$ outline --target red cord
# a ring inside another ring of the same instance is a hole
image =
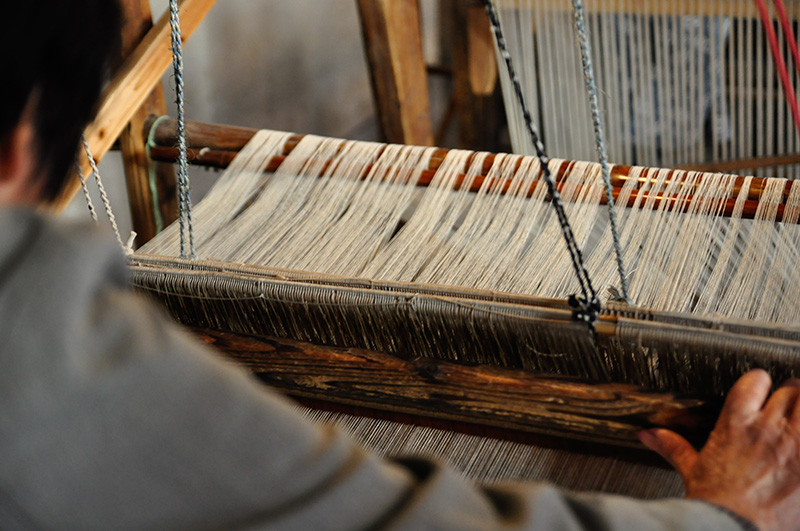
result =
[[[776,33],[765,0],[755,0],[761,16],[762,21],[779,76],[783,87],[787,102],[789,104],[797,131],[800,135],[800,112],[794,88],[790,80],[786,64],[781,54]]]
[[[800,74],[800,51],[797,44],[796,38],[787,13],[783,0],[775,0],[776,11],[792,56],[796,69]]]

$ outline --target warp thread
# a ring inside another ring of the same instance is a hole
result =
[[[582,254],[564,210],[563,203],[548,165],[549,160],[535,127],[508,49],[496,10],[491,0],[485,0],[484,3],[497,44],[512,82],[517,99],[520,105],[528,133],[535,148],[536,154],[540,162],[543,176],[567,246],[577,278],[581,287],[582,296],[574,296],[569,300],[578,308],[575,314],[576,318],[587,323],[594,334],[594,323],[599,313],[600,303],[597,295],[585,266]]]

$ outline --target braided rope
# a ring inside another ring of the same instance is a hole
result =
[[[180,228],[180,258],[187,258],[186,249],[186,240],[188,236],[189,255],[191,259],[196,259],[191,208],[190,186],[188,174],[188,161],[185,122],[185,104],[183,70],[183,63],[182,40],[179,15],[179,0],[169,0],[171,36],[176,97],[178,129],[177,133],[179,154],[178,165],[179,222]]]
[[[118,242],[123,251],[127,252],[127,249],[121,238],[116,219],[111,206],[110,201],[102,181],[97,165],[85,136],[82,135],[81,140],[91,168],[92,174],[96,182],[104,208],[109,220],[111,226]],[[92,206],[90,206],[90,212],[94,213],[93,218],[97,220],[96,214]],[[88,195],[88,190],[84,192]]]
[[[79,162],[76,159],[75,167],[80,180],[81,186],[83,193],[90,215],[92,219],[95,223],[99,223],[98,217],[92,200],[90,194],[86,180]]]
[[[586,322],[594,333],[594,325],[600,309],[600,303],[585,266],[582,254],[566,215],[563,204],[554,179],[548,165],[549,160],[535,127],[516,72],[511,59],[496,9],[491,0],[484,0],[484,4],[499,50],[504,61],[518,101],[522,110],[524,121],[541,166],[544,179],[563,234],[582,293],[582,297],[570,296],[570,303],[575,309],[575,318]]]
[[[611,182],[607,151],[598,99],[598,88],[595,80],[588,34],[585,21],[584,8],[582,0],[573,0],[574,18],[583,67],[583,73],[590,104],[597,152],[602,171],[608,214],[621,287],[621,294],[627,304],[631,304],[629,292],[628,276],[623,262],[616,207],[612,192],[613,188]]]

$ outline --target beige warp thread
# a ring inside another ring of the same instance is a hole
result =
[[[497,156],[487,175],[512,182],[505,194],[486,179],[478,193],[452,189],[471,152],[456,150],[449,152],[429,187],[421,189],[414,184],[428,166],[432,149],[306,136],[273,175],[265,176],[262,169],[282,148],[287,134],[263,131],[257,134],[196,209],[197,250],[200,258],[380,280],[449,285],[547,297],[563,298],[576,290],[567,255],[541,185],[529,199],[525,194],[539,175],[537,160],[512,154]],[[734,176],[658,170],[655,179],[643,179],[645,168],[633,168],[618,201],[625,263],[630,267],[631,295],[638,306],[658,310],[695,313],[792,325],[800,320],[800,268],[795,267],[800,252],[800,228],[795,222],[800,212],[800,189],[784,179],[768,179],[755,219],[742,219],[741,212],[749,191],[749,179],[734,192]],[[590,271],[598,286],[612,285],[616,282],[612,247],[601,201],[602,187],[597,163],[572,163],[562,190]],[[171,227],[141,249],[142,253],[175,256],[178,244],[176,228]],[[656,204],[655,195],[693,196],[684,212],[667,211],[667,201]],[[785,202],[785,223],[774,223],[786,184],[791,189]],[[478,153],[467,172],[467,182],[475,178],[485,158]],[[734,216],[724,216],[721,199],[736,200]],[[633,208],[623,208],[641,177],[642,183]],[[358,177],[371,167],[364,180]]]

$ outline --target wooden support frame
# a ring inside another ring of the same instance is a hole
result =
[[[87,128],[84,133],[95,159],[99,161],[112,146],[150,95],[163,74],[172,62],[170,46],[171,37],[169,22],[169,12],[166,12],[145,36],[119,68],[114,78],[105,91],[96,118]],[[182,0],[180,7],[180,14],[182,26],[182,36],[184,43],[191,36],[214,4],[216,0]],[[59,195],[50,207],[58,214],[68,203],[81,186],[77,175],[73,175],[67,182]],[[82,171],[88,174],[89,168],[88,161],[83,156]]]
[[[133,229],[137,234],[137,243],[147,242],[177,217],[177,203],[175,174],[172,164],[151,162],[147,152],[147,141],[145,128],[151,116],[161,116],[167,114],[164,92],[160,82],[158,82],[123,130],[119,139],[123,160]],[[121,42],[121,63],[130,55],[153,27],[152,13],[149,0],[125,0],[122,5],[124,23]],[[151,171],[154,177],[151,183]]]
[[[364,42],[368,57],[374,96],[384,138],[389,142],[418,145],[434,145],[426,62],[423,54],[421,18],[418,0],[359,0],[358,5],[361,18]],[[452,0],[443,5],[442,15],[453,30],[442,43],[449,51],[453,61],[451,109],[457,118],[458,128],[458,148],[497,151],[501,149],[498,132],[504,116],[501,95],[498,87],[498,72],[491,30],[482,4],[474,0]]]
[[[469,368],[444,362],[401,360],[381,353],[321,347],[271,338],[250,338],[203,330],[204,338],[244,362],[275,386],[284,387],[295,396],[330,399],[344,403],[369,401],[381,392],[389,410],[494,425],[504,428],[585,438],[600,439],[613,444],[634,445],[637,430],[656,425],[703,431],[714,417],[714,406],[700,400],[644,393],[629,386],[611,388],[585,383],[539,378],[516,371],[481,367]],[[129,55],[105,95],[97,120],[87,129],[86,136],[98,161],[121,133],[121,147],[130,171],[128,183],[132,202],[138,205],[139,226],[146,240],[158,227],[148,225],[172,200],[155,205],[146,169],[144,131],[152,114],[164,112],[163,92],[155,88],[170,62],[168,20],[166,15],[147,32],[150,16],[147,0],[126,0],[130,20],[123,36],[123,48]],[[386,130],[399,136],[389,140],[424,145],[433,144],[417,0],[359,0],[365,33],[382,40],[366,43],[371,64],[382,66],[379,80],[373,71],[373,89],[389,99],[381,105],[382,113],[393,108],[401,110],[390,120]],[[215,0],[185,0],[181,5],[184,39],[188,39],[213,4]],[[427,387],[420,394],[400,386],[392,394],[368,385],[370,378],[384,384],[388,375],[398,375],[418,388]],[[438,408],[432,399],[446,392],[464,395],[468,402],[449,409]],[[465,7],[466,24],[476,32],[468,32],[467,39],[483,39],[474,6]],[[466,80],[471,94],[486,95],[490,89],[480,83],[486,78],[469,71]],[[343,371],[351,371],[363,384],[354,389],[340,386],[336,377]],[[601,402],[611,395],[625,405],[610,412]],[[74,180],[61,196],[57,208],[64,205],[78,187]],[[402,59],[402,48],[410,36],[410,52]],[[318,383],[335,390],[319,394]],[[468,43],[464,60],[468,62],[472,50]],[[304,358],[293,358],[289,353],[302,351]],[[485,59],[487,50],[483,47],[476,51]],[[292,365],[280,377],[278,369]],[[464,380],[469,384],[465,389],[457,388]],[[517,390],[517,400],[507,400]],[[146,32],[138,46],[133,45]],[[558,409],[547,406],[557,402]],[[303,372],[292,372],[296,366]]]
[[[477,2],[459,0],[451,2],[451,14],[454,28],[451,46],[453,66],[452,70],[453,95],[458,126],[458,147],[465,149],[496,151],[501,150],[499,132],[505,119],[502,96],[499,87],[498,67],[494,47],[494,40],[489,21],[483,6]]]
[[[390,142],[428,146],[433,145],[433,139],[426,71],[422,45],[419,0],[358,0],[358,5],[377,109],[385,139]]]

